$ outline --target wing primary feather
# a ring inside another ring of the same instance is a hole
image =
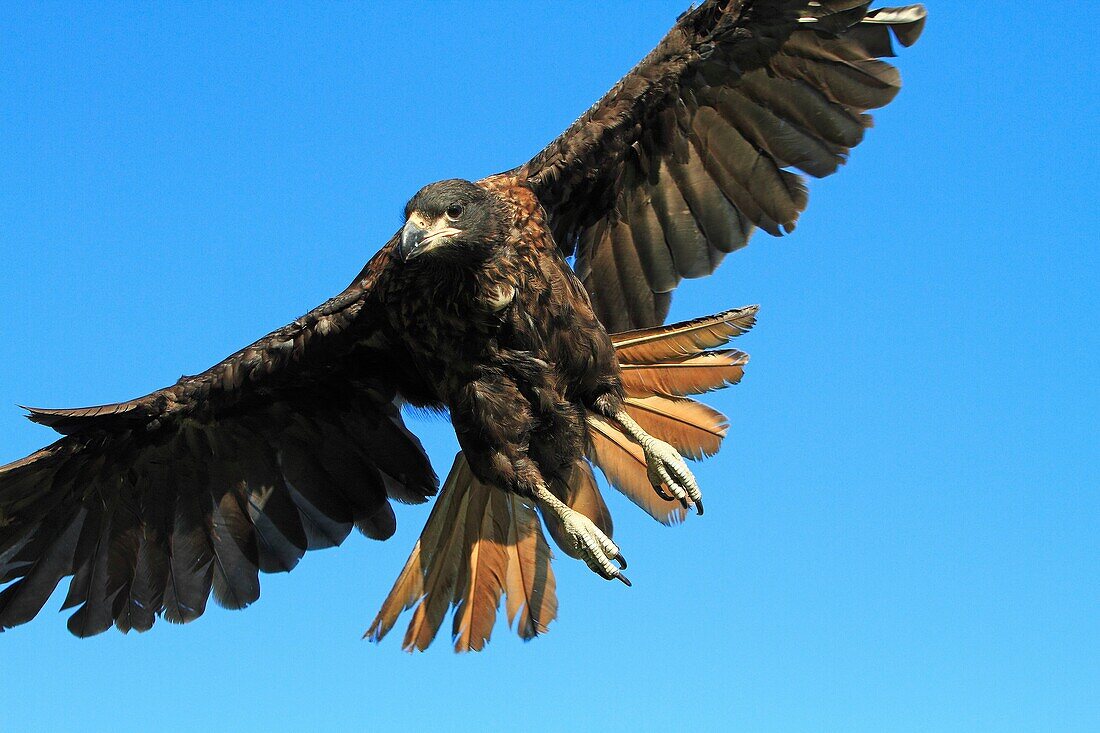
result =
[[[168,494],[168,457],[165,449],[155,449],[146,456],[144,473],[136,481],[136,493],[139,497],[139,507],[141,515],[140,533],[132,578],[120,612],[116,614],[116,626],[125,632],[133,629],[140,633],[149,630],[155,623],[156,615],[164,609],[165,592],[170,581],[171,571],[169,556],[171,524],[168,514],[173,507]]]
[[[88,509],[82,505],[67,522],[61,524],[62,528],[43,553],[33,563],[24,576],[7,587],[0,595],[0,629],[5,629],[28,622],[39,612],[62,578],[70,572],[77,545]]]
[[[230,609],[243,609],[255,602],[260,596],[258,547],[252,524],[243,510],[235,493],[226,485],[219,499],[214,493],[217,489],[211,485],[211,519],[209,535],[215,558],[215,569],[213,580],[214,597],[220,606]]]
[[[85,559],[74,575],[63,609],[82,604],[80,608],[70,616],[67,626],[71,633],[81,639],[98,634],[110,628],[113,623],[113,597],[108,597],[108,575],[112,522],[112,507],[100,505],[95,507],[96,521],[85,523],[85,538],[78,544],[77,557],[84,555]],[[91,499],[94,503],[101,501],[96,490]],[[79,548],[86,544],[87,552],[83,554]]]
[[[214,569],[214,555],[205,525],[207,518],[202,512],[197,500],[197,486],[204,483],[197,474],[196,467],[185,463],[177,465],[173,475],[170,493],[176,495],[175,510],[169,542],[169,581],[164,600],[164,618],[173,623],[188,623],[201,616],[205,610],[211,587]]]

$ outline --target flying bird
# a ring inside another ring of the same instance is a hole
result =
[[[738,382],[748,356],[726,344],[752,327],[757,309],[750,306],[678,324],[663,325],[679,281],[708,275],[758,228],[776,237],[792,230],[808,199],[802,172],[818,178],[835,172],[872,123],[866,112],[889,103],[901,87],[897,69],[880,59],[917,40],[926,19],[922,5],[875,9],[857,0],[709,0],[682,15],[658,46],[590,109],[528,163],[478,181],[446,180],[425,186],[407,203],[404,223],[341,294],[199,374],[128,402],[80,409],[29,409],[29,418],[63,435],[56,443],[0,469],[0,631],[30,621],[66,577],[69,631],[83,638],[110,629],[146,631],[160,617],[181,624],[202,615],[211,595],[224,608],[244,608],[260,597],[259,573],[291,571],[307,550],[338,546],[353,530],[382,541],[396,531],[392,502],[421,503],[438,494],[425,528],[367,635],[380,640],[408,608],[414,610],[403,645],[424,650],[453,610],[452,637],[457,650],[481,649],[489,639],[502,599],[510,622],[524,639],[545,632],[558,607],[546,532],[557,546],[607,580],[630,581],[593,468],[655,519],[669,524],[703,511],[702,493],[685,460],[715,454],[728,427],[723,416],[690,396]],[[402,420],[403,404],[447,411],[462,449],[441,488],[421,445]]]

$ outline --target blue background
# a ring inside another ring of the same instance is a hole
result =
[[[1096,44],[1091,2],[1062,3],[1055,19],[1028,3],[939,3],[921,43],[901,54],[906,87],[839,175],[813,184],[810,208],[794,236],[778,241],[760,233],[714,277],[679,289],[672,316],[690,317],[748,303],[763,303],[759,327],[737,344],[754,354],[745,382],[711,399],[733,422],[723,454],[699,468],[708,515],[671,530],[657,525],[616,495],[610,499],[635,588],[599,581],[577,562],[557,561],[561,613],[549,636],[524,645],[501,624],[487,654],[455,656],[443,638],[426,655],[406,656],[392,637],[379,647],[359,641],[427,516],[427,507],[402,507],[398,536],[382,545],[354,535],[341,550],[311,554],[292,575],[264,576],[262,600],[244,613],[214,609],[187,628],[159,623],[150,634],[75,640],[52,612],[0,637],[0,728],[6,730],[371,728],[700,729],[804,730],[1100,730],[1097,356]],[[451,176],[477,177],[524,162],[650,50],[684,6],[671,0],[646,4],[326,6],[201,3],[7,6],[0,21],[0,406],[0,463],[15,459],[51,440],[13,405],[92,405],[141,394],[202,368],[339,291],[398,226],[403,202],[425,182]],[[445,421],[413,419],[442,475],[456,446]]]

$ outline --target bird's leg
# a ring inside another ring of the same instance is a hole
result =
[[[551,512],[559,519],[572,550],[596,573],[607,579],[617,579],[630,584],[620,571],[627,566],[618,548],[589,518],[567,506],[551,492],[538,464],[529,454],[533,428],[541,420],[532,412],[532,406],[518,384],[505,375],[488,371],[487,376],[464,384],[455,399],[464,409],[453,409],[451,414],[457,437],[475,476],[481,481],[536,500],[544,512]],[[530,380],[525,386],[529,389],[541,385]],[[548,419],[543,415],[541,421],[545,428]],[[578,425],[577,443],[581,439]]]
[[[694,506],[699,515],[703,514],[702,496],[697,481],[681,456],[671,445],[648,434],[620,405],[613,407],[605,404],[599,406],[606,410],[605,415],[616,422],[630,438],[640,446],[645,454],[648,477],[656,492],[665,499],[678,501],[685,507]],[[666,487],[671,496],[665,493]]]
[[[630,586],[630,580],[621,572],[628,566],[617,545],[609,538],[586,516],[568,507],[562,502],[544,485],[540,485],[533,493],[544,509],[553,513],[560,519],[569,540],[573,545],[573,549],[592,570],[606,579],[617,579]],[[614,562],[618,562],[620,566],[616,567]]]

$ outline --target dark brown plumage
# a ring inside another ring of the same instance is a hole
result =
[[[680,522],[692,506],[702,513],[701,497],[680,457],[714,455],[727,429],[723,416],[687,397],[739,381],[748,356],[721,346],[753,325],[755,307],[661,328],[673,290],[682,278],[707,275],[757,227],[776,235],[791,230],[806,204],[806,188],[792,167],[818,177],[834,172],[871,123],[864,111],[889,103],[900,86],[896,70],[878,58],[892,55],[891,39],[915,43],[925,19],[921,6],[876,10],[857,0],[711,0],[683,15],[659,46],[598,103],[525,166],[478,181],[444,181],[424,187],[406,206],[406,223],[339,296],[202,373],[128,403],[73,410],[31,409],[29,417],[66,437],[0,471],[0,631],[32,619],[61,580],[71,576],[64,608],[74,608],[68,627],[77,636],[151,628],[157,616],[184,623],[203,614],[210,596],[227,608],[243,608],[259,598],[259,572],[290,571],[307,550],[339,545],[354,527],[373,539],[387,539],[396,529],[390,500],[419,504],[436,492],[437,480],[417,439],[406,429],[398,409],[402,403],[448,409],[462,448],[414,552],[368,634],[381,639],[404,609],[415,607],[405,646],[424,649],[453,605],[456,649],[480,649],[488,640],[501,598],[524,639],[542,633],[557,613],[554,580],[540,515],[556,544],[603,576],[625,580],[609,514],[589,465],[599,465],[611,484],[661,522]]]

